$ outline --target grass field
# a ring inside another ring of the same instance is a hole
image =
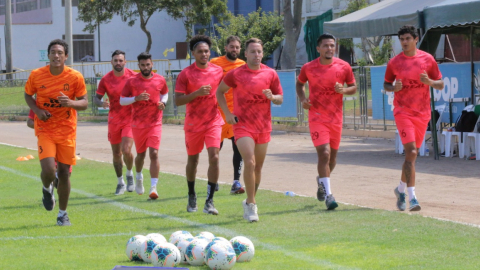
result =
[[[241,202],[245,196],[229,196],[229,186],[223,186],[215,196],[215,204],[221,215],[211,216],[201,213],[206,192],[206,181],[197,181],[199,213],[186,213],[187,194],[186,179],[182,176],[161,174],[158,187],[160,198],[156,201],[147,201],[147,196],[130,193],[120,196],[113,195],[116,183],[112,164],[80,159],[72,172],[72,190],[68,211],[73,226],[61,227],[55,225],[58,207],[50,213],[44,209],[41,200],[40,168],[38,159],[20,162],[15,160],[18,156],[36,155],[35,151],[0,145],[0,207],[1,211],[0,228],[0,269],[111,269],[116,265],[148,265],[143,263],[129,262],[125,254],[125,245],[130,236],[158,232],[168,237],[176,230],[186,230],[195,235],[202,231],[208,231],[228,239],[240,235],[250,238],[256,246],[255,258],[250,263],[237,263],[233,269],[476,269],[480,266],[480,229],[464,225],[396,212],[364,208],[342,204],[334,211],[326,211],[324,205],[313,198],[301,197],[288,197],[280,193],[262,190],[258,192],[259,222],[250,224],[243,220]],[[144,170],[145,186],[149,184],[148,171]],[[190,269],[208,269],[204,267],[190,267]]]

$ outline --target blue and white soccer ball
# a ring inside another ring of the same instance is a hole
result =
[[[190,243],[190,242],[194,240],[194,238],[184,238],[186,239],[181,239],[176,245],[180,252],[181,256],[181,264],[188,264],[187,259],[186,261],[185,253],[187,248]]]
[[[235,252],[237,257],[236,260],[238,262],[247,262],[252,260],[254,256],[255,250],[253,243],[247,238],[242,236],[233,237],[230,241]]]
[[[140,256],[140,248],[143,242],[146,241],[146,237],[142,235],[135,235],[128,240],[126,247],[126,254],[129,260],[132,261],[140,261],[142,260]]]
[[[181,256],[180,252],[176,246],[172,244],[167,242],[163,242],[155,246],[152,252],[151,259],[154,266],[159,267],[174,267],[179,264],[181,260]]]
[[[205,231],[203,232],[201,232],[196,236],[199,237],[201,236],[207,238],[209,242],[214,238],[215,238],[215,235],[209,232]]]
[[[235,265],[236,261],[236,254],[229,242],[217,241],[212,245],[206,255],[206,264],[212,269],[231,269]]]
[[[147,235],[146,234],[147,239],[154,239],[161,242],[167,242],[166,238],[161,234],[157,233],[152,233]]]
[[[169,242],[177,246],[178,242],[183,239],[189,238],[193,238],[193,237],[190,232],[186,231],[177,231],[173,233],[172,233],[170,237],[168,242]]]
[[[228,240],[222,237],[215,237],[206,247],[204,252],[205,256],[205,263],[207,263],[207,254],[210,249],[215,243],[219,242],[223,242],[227,244],[228,245],[233,248]]]
[[[142,245],[140,249],[140,256],[143,260],[144,262],[151,263],[151,257],[153,249],[159,244],[164,243],[166,243],[166,241],[162,241],[162,239],[157,237],[152,237],[154,238],[147,238],[146,241],[143,242]]]
[[[187,261],[190,265],[196,266],[200,266],[204,264],[204,251],[209,242],[206,239],[202,238],[194,238],[187,247],[185,252],[185,256]]]

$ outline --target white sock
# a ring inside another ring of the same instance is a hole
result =
[[[332,194],[331,192],[330,185],[330,178],[328,177],[324,177],[322,178],[318,178],[318,181],[322,183],[323,183],[324,187],[325,187],[326,195],[328,196]]]
[[[410,187],[406,188],[408,189],[409,200],[413,200],[411,199],[416,198],[415,193],[415,187]]]
[[[126,184],[125,183],[123,179],[123,176],[121,176],[117,178],[118,180],[118,184],[122,185]]]
[[[58,172],[56,170],[55,175],[58,180]]]
[[[133,174],[132,170],[128,170],[127,168],[126,172],[126,176],[133,176]]]
[[[158,178],[151,178],[151,187],[156,186],[158,182]]]
[[[401,193],[405,193],[406,185],[406,183],[402,181],[401,180],[398,186],[398,191]]]
[[[143,179],[143,177],[142,172],[138,172],[137,171],[136,176],[137,181],[139,179]]]
[[[48,192],[51,193],[52,193],[52,189],[51,191],[50,187],[47,188],[43,186],[43,189]]]
[[[62,217],[63,216],[67,213],[66,210],[59,210],[58,217]]]

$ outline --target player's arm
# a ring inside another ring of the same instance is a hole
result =
[[[426,71],[424,69],[423,73],[420,74],[420,78],[421,82],[434,88],[435,89],[439,90],[443,90],[444,88],[444,83],[442,79],[438,80],[434,80],[430,79]]]
[[[30,118],[28,118],[27,121],[27,125],[29,128],[34,129],[34,120]]]
[[[401,79],[397,79],[395,82],[395,84],[384,81],[384,87],[383,87],[385,91],[390,92],[397,92],[401,90],[403,86]]]
[[[263,89],[262,92],[266,97],[268,99],[274,103],[275,105],[279,105],[283,103],[283,95],[278,94],[276,95],[273,94],[271,90],[272,89]]]
[[[24,96],[26,102],[29,107],[37,116],[40,120],[44,121],[48,120],[51,116],[51,115],[48,111],[40,109],[36,104],[36,102],[33,98],[32,95],[25,93]]]
[[[58,98],[59,101],[63,108],[64,107],[69,107],[79,111],[87,110],[88,106],[87,94],[84,95],[76,98],[76,100],[71,99],[62,92],[59,93],[61,94]]]
[[[344,85],[337,82],[335,86],[335,91],[340,94],[348,95],[352,95],[356,93],[357,87],[355,82],[351,84],[347,84],[347,87],[344,87]]]
[[[299,99],[301,103],[303,108],[308,110],[311,106],[310,101],[307,97],[306,99],[305,90],[305,84],[300,81],[297,78],[296,87],[296,92]]]
[[[102,101],[103,95],[101,95],[97,93],[94,98],[94,103],[99,107],[103,107],[105,109],[109,107],[109,103],[106,99],[106,101]]]
[[[206,85],[202,86],[197,90],[189,94],[185,94],[180,92],[175,92],[175,104],[178,106],[184,105],[192,101],[196,98],[202,96],[206,96],[210,95],[210,92],[212,88],[210,85]]]
[[[216,95],[218,103],[225,115],[228,124],[235,124],[238,122],[235,120],[236,116],[231,113],[228,107],[227,102],[225,97],[225,93],[231,88],[227,85],[226,85],[224,81],[222,81],[217,89]]]

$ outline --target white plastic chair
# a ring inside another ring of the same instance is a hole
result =
[[[475,126],[474,131],[474,132],[467,133],[467,139],[465,142],[465,151],[467,156],[469,156],[471,147],[472,145],[476,156],[476,160],[480,160],[480,133],[477,132],[480,125],[480,116]],[[473,145],[472,143],[473,140]]]

